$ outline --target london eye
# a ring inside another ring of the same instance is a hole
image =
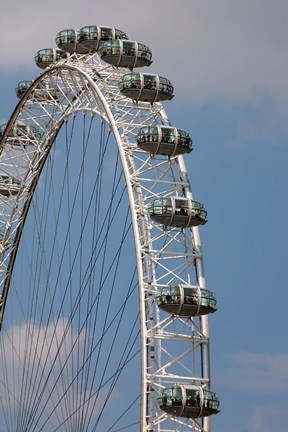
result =
[[[34,59],[41,72],[35,79],[18,82],[15,91],[20,100],[7,123],[0,126],[0,327],[0,417],[3,431],[73,431],[210,432],[210,417],[219,412],[219,399],[211,385],[208,318],[217,308],[215,294],[206,287],[199,230],[208,220],[205,204],[193,197],[185,163],[186,158],[192,158],[193,143],[189,132],[171,123],[164,107],[175,96],[171,79],[150,72],[153,52],[143,43],[130,40],[124,31],[110,27],[92,25],[77,29],[62,30],[56,36],[56,48],[39,49]]]

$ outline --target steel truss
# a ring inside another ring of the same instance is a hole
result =
[[[161,226],[150,219],[147,213],[147,205],[155,198],[171,196],[192,197],[191,191],[183,156],[166,157],[148,154],[137,147],[135,137],[140,128],[151,124],[170,125],[168,117],[161,103],[150,104],[145,102],[135,103],[119,93],[118,82],[124,71],[103,63],[96,55],[72,55],[69,59],[55,64],[48,68],[36,79],[20,101],[9,121],[1,140],[0,170],[2,175],[12,175],[21,180],[21,186],[16,194],[0,197],[1,215],[0,221],[1,243],[0,289],[1,293],[1,325],[3,320],[13,267],[27,213],[44,164],[59,130],[69,117],[79,115],[98,116],[108,124],[117,144],[125,177],[132,221],[138,274],[141,329],[142,388],[141,403],[141,432],[164,431],[210,431],[209,418],[203,422],[191,419],[174,418],[160,411],[157,404],[157,392],[171,383],[192,384],[210,388],[208,317],[204,316],[194,318],[168,315],[158,309],[155,297],[162,286],[180,284],[205,288],[201,243],[197,227],[181,229]],[[13,143],[8,131],[22,124],[29,125],[30,129],[19,128],[19,145]]]

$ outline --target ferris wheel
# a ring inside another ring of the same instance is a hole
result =
[[[219,399],[210,386],[208,314],[217,311],[214,293],[206,288],[199,228],[207,222],[207,211],[202,203],[193,199],[184,159],[191,157],[192,141],[189,133],[170,122],[161,102],[174,98],[171,80],[146,71],[152,62],[152,53],[146,45],[130,40],[123,31],[111,27],[87,26],[77,30],[62,30],[56,37],[57,48],[42,49],[36,53],[35,61],[42,71],[35,80],[18,82],[16,93],[20,100],[7,124],[0,126],[0,294],[0,417],[3,431],[127,431],[156,432],[181,431],[210,432],[210,416],[219,412]]]

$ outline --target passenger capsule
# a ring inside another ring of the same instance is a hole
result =
[[[174,89],[172,84],[167,78],[161,77],[157,75],[137,72],[134,72],[123,75],[118,84],[119,89],[121,93],[137,102],[141,101],[153,103],[154,102],[166,100],[170,100],[174,97],[173,93]]]
[[[199,418],[209,416],[213,414],[217,414],[219,411],[219,405],[220,403],[216,393],[199,386],[189,386],[176,384],[172,386],[164,388],[161,395],[158,399],[158,403],[161,410],[173,416],[189,418]]]
[[[20,81],[17,85],[15,89],[16,94],[19,99],[23,98],[22,97],[32,84],[34,82],[31,80],[27,80],[25,81]]]
[[[85,54],[89,52],[89,50],[78,43],[79,41],[79,32],[75,29],[66,29],[68,30],[63,30],[59,32],[56,36],[55,40],[58,47],[60,49],[69,53],[73,53],[75,52],[79,54]]]
[[[61,60],[62,59],[67,59],[69,56],[69,54],[65,52],[58,50],[54,48],[48,48],[40,50],[35,54],[35,55],[34,59],[36,64],[39,68],[44,69],[54,63]]]
[[[49,83],[41,80],[32,92],[32,96],[34,100],[40,101],[43,103],[49,103],[58,99],[63,93],[55,87],[54,87]],[[17,97],[21,99],[25,93],[30,87],[34,81],[20,81],[15,89]]]
[[[156,301],[160,309],[172,315],[189,316],[197,316],[204,315],[215,312],[217,310],[216,305],[216,299],[213,292],[207,290],[196,286],[187,286],[178,285],[174,286],[170,286],[162,287],[156,297]]]
[[[182,130],[178,129],[174,127],[156,125],[154,126],[144,127],[140,129],[136,137],[136,141],[138,146],[143,150],[148,152],[151,154],[157,154],[169,156],[177,155],[186,153],[190,153],[192,150],[192,141],[188,133]]]
[[[147,46],[137,42],[133,41],[117,39],[103,43],[99,49],[99,53],[102,59],[106,62],[116,67],[124,67],[132,69],[136,67],[140,67],[149,66],[152,62],[152,54],[150,50]]]
[[[187,198],[170,197],[154,199],[148,206],[148,214],[154,221],[166,226],[170,226],[182,228],[204,225],[207,221],[207,212],[203,204]]]
[[[38,141],[41,140],[43,135],[39,129],[33,126],[27,125],[21,122],[17,121],[9,128],[8,133],[6,137],[6,143],[13,145],[20,146],[37,145]],[[1,139],[6,129],[7,124],[0,124],[0,139]]]
[[[8,175],[0,175],[0,194],[1,194],[7,197],[11,195],[16,195],[19,191],[21,184],[20,180]]]
[[[127,35],[121,30],[109,27],[104,27],[93,25],[91,26],[86,26],[81,28],[78,33],[79,37],[78,42],[81,47],[87,50],[92,52],[96,52],[99,48],[102,43],[109,40],[120,39],[128,39]]]

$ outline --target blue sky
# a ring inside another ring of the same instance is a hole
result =
[[[288,148],[287,143],[288,73],[288,4],[286,0],[209,0],[205,1],[187,0],[103,1],[85,1],[71,4],[68,0],[51,0],[40,5],[37,0],[27,0],[16,7],[7,0],[2,0],[0,22],[2,33],[0,75],[0,124],[8,120],[17,102],[14,89],[19,80],[32,79],[40,73],[34,63],[34,54],[38,49],[55,46],[54,39],[59,30],[79,27],[90,24],[111,25],[126,31],[130,38],[146,44],[151,48],[154,60],[150,70],[171,79],[175,87],[175,98],[164,106],[173,124],[190,132],[194,143],[194,150],[186,161],[194,197],[205,204],[208,210],[208,224],[201,228],[207,287],[217,294],[219,310],[210,318],[212,382],[221,400],[221,413],[212,418],[212,432],[267,432],[287,429],[286,415],[288,402],[287,285],[287,180]]]

